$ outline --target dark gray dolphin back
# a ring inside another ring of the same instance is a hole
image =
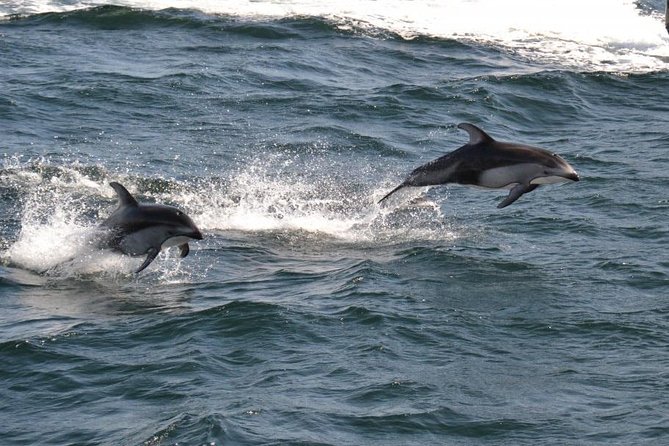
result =
[[[110,242],[110,248],[118,249],[114,242],[120,242],[118,239],[134,229],[137,222],[141,220],[139,217],[139,209],[140,205],[124,186],[116,182],[111,182],[110,185],[117,194],[118,206],[110,216],[100,224],[102,226],[112,229],[115,236]]]
[[[407,186],[425,186],[437,184],[441,184],[452,181],[467,184],[474,184],[478,178],[478,173],[476,168],[462,170],[458,172],[452,172],[450,167],[461,163],[460,156],[463,151],[468,149],[473,146],[483,146],[496,141],[481,129],[474,125],[469,123],[460,123],[457,127],[467,132],[469,136],[469,142],[460,148],[441,157],[416,168],[407,176],[403,182],[388,193],[378,202],[379,204],[401,189]]]

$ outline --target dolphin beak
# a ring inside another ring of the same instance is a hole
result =
[[[578,174],[574,171],[574,172],[568,174],[563,177],[567,179],[576,182],[580,181],[580,178]]]
[[[196,229],[190,234],[188,234],[188,238],[189,237],[196,240],[202,240],[203,238],[203,236],[201,232],[197,229]]]

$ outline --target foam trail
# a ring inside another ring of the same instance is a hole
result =
[[[343,178],[330,172],[348,173],[346,166],[336,166],[341,160],[321,159],[315,156],[308,157],[308,168],[302,164],[306,162],[297,155],[272,154],[245,163],[240,170],[231,172],[228,180],[201,185],[196,191],[182,195],[179,199],[200,228],[206,231],[279,232],[304,232],[324,236],[334,242],[373,244],[414,240],[451,240],[457,237],[446,221],[438,204],[428,199],[416,205],[409,197],[422,195],[426,189],[417,188],[407,192],[408,196],[400,207],[382,207],[377,205],[378,197],[387,191],[387,184],[373,185],[361,184],[354,178]],[[302,169],[308,169],[308,175],[303,175]],[[275,166],[291,166],[284,170]]]
[[[260,20],[294,17],[319,17],[334,22],[343,28],[362,30],[368,28],[392,32],[409,39],[421,36],[463,40],[496,46],[531,61],[588,71],[641,72],[669,70],[669,37],[664,28],[662,10],[650,15],[644,14],[633,0],[505,0],[454,0],[438,2],[427,0],[414,1],[388,0],[381,5],[376,0],[343,0],[328,2],[313,0],[260,1],[249,0],[118,0],[112,4],[151,10],[170,8],[193,9],[210,14],[220,14]],[[107,0],[70,1],[62,0],[10,0],[0,10],[0,15],[69,11],[98,5],[109,4]]]
[[[402,206],[382,208],[375,203],[391,183],[371,186],[340,177],[350,170],[337,164],[346,163],[346,159],[320,158],[314,155],[284,154],[262,154],[256,159],[242,163],[242,168],[230,171],[228,178],[197,180],[194,184],[173,182],[160,193],[134,189],[137,182],[130,178],[119,178],[144,199],[176,205],[185,211],[206,234],[234,231],[255,234],[282,232],[338,244],[364,243],[370,245],[402,243],[413,240],[452,240],[460,236],[445,219],[438,204],[430,200],[411,204],[409,196]],[[114,202],[113,191],[108,185],[109,175],[101,170],[98,177],[92,178],[81,172],[91,169],[85,166],[54,166],[43,160],[36,163],[9,163],[0,175],[0,185],[16,189],[23,196],[18,236],[0,255],[0,259],[6,264],[60,279],[96,276],[114,277],[132,274],[143,259],[130,257],[99,249],[96,242],[99,235],[98,223],[110,212]],[[160,280],[182,281],[184,274],[175,249],[159,255],[152,270],[161,274]],[[407,193],[418,196],[426,190],[417,188]]]

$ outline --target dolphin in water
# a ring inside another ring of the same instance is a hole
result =
[[[524,194],[535,190],[539,185],[570,181],[579,181],[579,176],[572,167],[561,157],[543,149],[520,144],[496,141],[482,130],[471,123],[462,123],[457,126],[469,133],[469,142],[458,149],[413,170],[402,183],[382,198],[378,203],[381,203],[398,190],[408,186],[425,186],[455,183],[495,189],[502,188],[510,188],[510,194],[496,206],[502,208],[508,206]]]
[[[119,203],[117,209],[100,225],[108,232],[103,244],[107,247],[131,256],[147,256],[143,263],[135,272],[138,273],[145,269],[157,256],[161,249],[179,245],[181,258],[189,254],[189,240],[201,240],[203,236],[192,220],[180,210],[171,206],[155,204],[141,204],[128,192],[126,188],[117,182],[113,182],[109,185],[114,189],[118,197]]]

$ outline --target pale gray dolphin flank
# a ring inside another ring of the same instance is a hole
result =
[[[396,191],[407,186],[426,186],[453,183],[496,189],[501,188],[511,188],[510,194],[496,207],[502,208],[514,202],[522,195],[532,191],[542,184],[549,184],[567,181],[579,181],[579,176],[572,167],[561,157],[543,149],[515,143],[498,142],[473,124],[462,123],[457,126],[469,133],[469,143],[450,153],[417,168],[408,175],[404,182],[391,191],[378,202],[381,203]]]
[[[147,267],[156,257],[163,247],[179,246],[181,258],[188,255],[189,249],[188,241],[193,239],[201,240],[203,236],[192,220],[180,210],[171,206],[155,204],[141,204],[129,193],[125,187],[115,181],[109,184],[114,189],[118,197],[119,203],[117,209],[100,225],[108,230],[103,245],[131,256],[138,256],[147,255],[146,259],[136,271],[138,273]]]

